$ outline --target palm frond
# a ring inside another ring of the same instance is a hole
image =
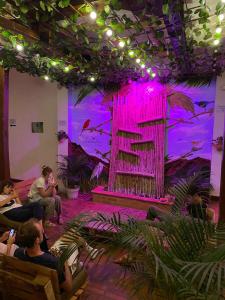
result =
[[[184,83],[183,84],[189,87],[194,87],[209,86],[213,80],[213,77],[211,76],[203,76],[199,77],[195,76],[190,76],[190,75],[183,78],[178,79],[175,83],[178,84]]]
[[[202,199],[210,197],[209,196],[209,192],[213,189],[209,182],[209,178],[210,174],[208,171],[199,171],[201,172],[197,172],[191,176],[186,178],[181,178],[176,185],[170,188],[169,191],[170,194],[175,196],[175,200],[171,210],[171,213],[175,215],[180,213],[181,210],[188,199],[188,196],[195,193],[196,192],[201,195]]]
[[[83,99],[87,96],[94,90],[97,88],[93,85],[85,85],[79,92],[77,99],[75,103],[75,106],[82,102]]]

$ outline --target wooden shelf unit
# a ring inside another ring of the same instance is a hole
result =
[[[118,153],[125,153],[125,154],[134,156],[139,158],[139,154],[135,152],[129,150],[123,149],[119,149]]]
[[[138,122],[138,126],[147,125],[145,124],[151,123],[163,121],[166,120],[162,117],[154,117],[149,119],[143,120]]]
[[[122,128],[118,128],[117,132],[117,136],[119,134],[125,133],[124,134],[140,137],[142,137],[142,134],[138,131],[137,131],[130,129]]]
[[[155,176],[154,174],[148,173],[137,172],[131,171],[116,171],[116,174],[120,175],[131,176],[146,177],[150,178],[154,178]]]

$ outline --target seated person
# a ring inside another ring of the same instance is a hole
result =
[[[43,210],[42,206],[38,203],[27,203],[23,205],[21,203],[19,199],[18,195],[14,189],[14,183],[10,180],[2,182],[0,189],[0,214],[2,214],[6,216],[9,220],[20,222],[24,222],[30,220],[28,219],[34,218],[38,219],[41,224],[42,224],[43,214]]]
[[[188,216],[195,218],[198,218],[203,220],[212,221],[214,216],[213,210],[208,208],[206,203],[204,203],[201,197],[198,193],[194,193],[190,200],[190,202],[187,206],[187,210]],[[157,219],[160,221],[169,221],[173,219],[173,215],[154,206],[151,206],[148,210],[147,216],[146,218],[150,220],[154,220]]]
[[[53,225],[50,221],[49,223],[49,218],[53,215],[55,210],[57,214],[57,220],[58,224],[62,224],[61,211],[61,200],[60,196],[57,195],[56,186],[57,185],[53,176],[52,170],[51,168],[47,166],[43,166],[42,168],[42,172],[41,177],[37,178],[32,184],[28,195],[29,198],[31,203],[38,202],[44,207],[44,217],[47,222],[48,225]]]
[[[65,291],[68,292],[74,291],[72,274],[70,268],[68,267],[68,263],[65,263],[64,270],[59,270],[59,258],[49,253],[42,251],[40,246],[43,240],[43,229],[37,221],[33,220],[29,220],[27,223],[22,224],[17,234],[17,241],[25,248],[19,248],[15,250],[14,256],[19,259],[48,267],[57,270],[60,287]],[[98,256],[95,254],[99,254],[98,250],[91,247],[84,240],[84,247],[94,255],[93,259]]]
[[[41,265],[45,266],[49,268],[57,270],[60,287],[67,292],[72,292],[72,275],[69,269],[67,264],[65,264],[64,272],[59,269],[59,259],[51,254],[42,251],[40,245],[43,240],[43,230],[39,223],[34,220],[31,220],[23,224],[22,224],[17,234],[17,238],[20,243],[25,248],[19,248],[14,252],[14,256],[22,260]]]

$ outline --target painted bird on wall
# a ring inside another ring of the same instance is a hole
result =
[[[213,101],[207,101],[209,102],[205,101],[198,101],[193,103],[195,103],[195,104],[202,108],[206,109],[206,107],[210,104],[215,102]]]
[[[83,123],[82,129],[80,135],[82,135],[83,131],[89,127],[91,121],[92,120],[88,119]]]

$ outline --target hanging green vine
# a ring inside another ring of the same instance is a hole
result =
[[[36,32],[39,37],[38,41],[30,41],[21,34],[17,34],[5,28],[0,28],[2,49],[0,51],[1,64],[6,68],[15,68],[22,72],[26,72],[35,76],[47,76],[52,80],[58,81],[62,85],[74,85],[93,81],[100,85],[108,85],[112,82],[118,84],[126,82],[130,79],[134,80],[152,78],[156,75],[163,81],[168,81],[172,79],[181,79],[190,75],[194,77],[210,77],[214,74],[220,74],[225,68],[225,64],[223,60],[222,32],[211,32],[210,18],[215,18],[219,28],[223,23],[222,15],[225,11],[225,6],[220,0],[213,11],[207,6],[203,0],[199,0],[199,5],[192,8],[187,5],[180,5],[170,6],[173,1],[165,0],[161,9],[161,13],[157,14],[147,7],[140,12],[131,15],[119,12],[119,9],[123,8],[122,1],[114,0],[105,0],[103,5],[94,6],[86,0],[83,5],[74,6],[70,0],[29,1],[25,0],[14,0],[9,3],[0,0],[0,10],[1,16],[23,25]],[[180,68],[187,59],[187,52],[189,61],[190,70],[188,74],[184,73]],[[173,23],[174,14],[181,14],[182,24]],[[89,13],[96,11],[96,19],[90,20]],[[168,37],[168,28],[175,27],[174,33]],[[220,43],[215,53],[212,43]],[[112,35],[107,37],[107,32],[110,28]],[[24,51],[18,51],[18,44],[22,47]],[[176,47],[182,50],[177,56]],[[176,37],[177,47],[172,43]],[[169,21],[169,25],[165,23],[165,16]],[[186,36],[182,41],[182,31]],[[120,47],[120,42],[125,45]]]

